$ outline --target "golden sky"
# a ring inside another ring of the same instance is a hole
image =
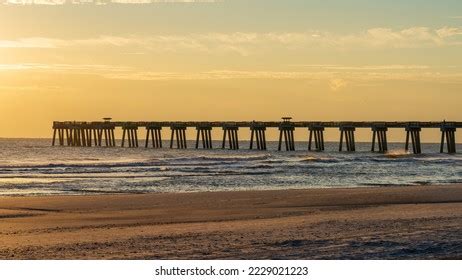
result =
[[[245,1],[235,0],[213,1],[143,1],[157,3],[131,4],[126,1],[72,4],[68,1],[38,1],[0,0],[0,41],[0,137],[50,137],[52,120],[98,120],[107,115],[119,120],[276,120],[285,115],[293,116],[295,120],[462,120],[462,1],[368,1],[362,0],[342,1],[263,0]],[[436,140],[438,135],[432,132],[428,139]],[[369,138],[369,132],[364,134],[363,139]]]

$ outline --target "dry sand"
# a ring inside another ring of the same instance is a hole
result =
[[[165,194],[33,197],[0,197],[0,259],[341,259],[462,259],[462,185],[445,186],[395,187],[343,189],[332,189]]]

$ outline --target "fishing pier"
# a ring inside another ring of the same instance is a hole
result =
[[[356,128],[367,128],[371,130],[372,138],[371,151],[383,153],[388,152],[388,145],[387,134],[389,129],[395,128],[402,129],[406,132],[405,149],[415,154],[422,154],[421,133],[422,129],[439,129],[441,133],[441,140],[440,153],[456,154],[456,132],[458,128],[462,128],[462,122],[326,122],[312,122],[308,121],[294,122],[291,118],[287,117],[277,122],[261,122],[257,121],[245,122],[148,122],[133,122],[113,121],[109,118],[94,122],[58,121],[53,122],[53,132],[52,145],[82,147],[102,146],[111,147],[116,147],[115,129],[122,129],[121,147],[139,148],[139,140],[138,133],[140,129],[145,130],[145,136],[144,147],[158,149],[163,148],[162,139],[162,129],[170,130],[169,148],[188,149],[186,135],[187,129],[196,129],[195,149],[213,149],[212,129],[222,129],[223,136],[220,148],[225,149],[240,150],[239,129],[250,129],[251,135],[249,149],[267,150],[266,130],[270,128],[279,130],[278,150],[295,151],[294,130],[299,129],[307,130],[308,150],[325,151],[324,133],[326,128],[337,128],[340,134],[339,151],[356,152],[355,136]]]

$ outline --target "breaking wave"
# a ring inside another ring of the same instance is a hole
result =
[[[234,151],[218,149],[214,150],[126,149],[119,148],[109,149],[88,148],[84,149],[49,147],[49,142],[42,140],[20,140],[0,146],[0,195],[28,195],[101,193],[219,191],[262,189],[278,189],[327,187],[396,186],[462,183],[462,158],[460,154],[453,155],[439,154],[439,145],[426,145],[431,151],[417,156],[410,154],[402,149],[402,145],[391,145],[390,153],[382,154],[369,152],[371,145],[358,143],[358,153],[340,153],[333,147],[327,147],[327,152],[319,153],[305,151],[287,152],[277,152],[277,147],[269,145],[268,150],[264,152],[244,150]]]

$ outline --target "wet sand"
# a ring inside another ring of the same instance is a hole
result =
[[[336,189],[200,193],[72,196],[24,197],[0,197],[0,259],[462,259],[462,185],[443,186],[395,187]]]

